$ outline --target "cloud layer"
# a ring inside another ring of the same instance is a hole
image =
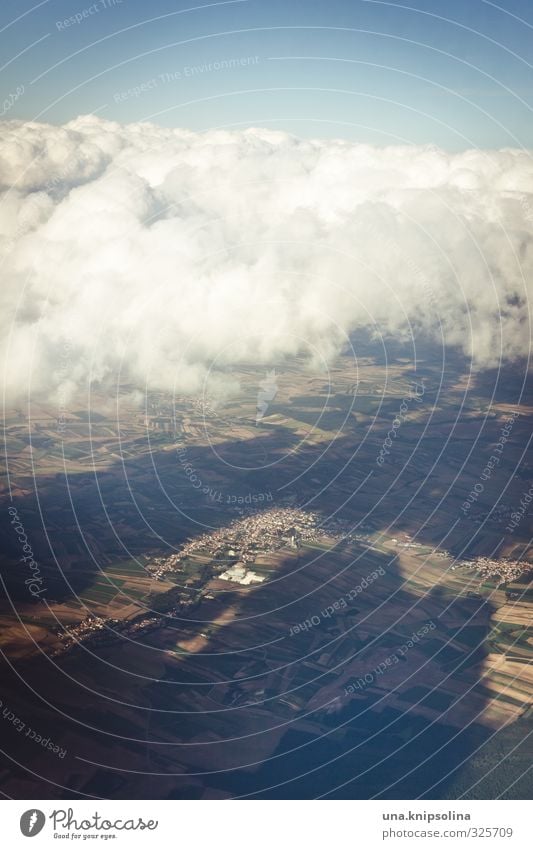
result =
[[[460,345],[480,368],[529,354],[531,329],[528,298],[533,272],[533,159],[526,150],[470,151],[453,155],[432,147],[374,147],[339,141],[307,141],[269,130],[191,132],[141,124],[122,126],[89,115],[59,127],[33,123],[3,122],[0,145],[0,262],[2,266],[2,337],[6,342],[6,381],[10,397],[68,390],[94,379],[197,392],[207,369],[243,361],[267,363],[297,352],[322,358],[331,355],[357,327],[408,339],[414,328],[434,337],[438,345]]]

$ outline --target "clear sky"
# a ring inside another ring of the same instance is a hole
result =
[[[94,112],[110,120],[129,122],[142,120],[200,130],[216,127],[267,126],[303,136],[340,137],[380,144],[402,142],[435,144],[449,149],[533,146],[533,6],[530,0],[499,0],[498,4],[481,0],[414,0],[406,3],[371,0],[229,0],[211,3],[189,0],[2,0],[0,15],[2,120],[17,118],[62,123],[81,114]]]

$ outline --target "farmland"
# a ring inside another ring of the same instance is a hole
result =
[[[258,390],[265,372],[246,365],[218,378],[201,397],[172,397],[154,389],[143,395],[124,385],[113,400],[96,391],[88,409],[76,398],[58,430],[57,411],[49,402],[11,411],[6,420],[4,505],[14,504],[41,571],[43,595],[37,603],[28,592],[27,570],[5,509],[1,646],[3,654],[3,703],[61,742],[68,755],[60,761],[23,742],[25,768],[14,766],[0,776],[0,790],[13,797],[147,796],[147,775],[155,798],[306,797],[328,793],[334,798],[454,797],[456,793],[489,798],[512,777],[517,798],[526,791],[519,772],[530,753],[524,741],[532,724],[533,654],[530,517],[509,532],[508,520],[533,477],[527,453],[533,414],[509,375],[494,389],[487,377],[469,378],[459,357],[437,365],[429,354],[414,366],[401,355],[384,364],[369,345],[356,360],[341,355],[325,374],[297,359],[276,365],[271,401],[257,413]],[[503,579],[475,567],[483,559],[501,565]],[[4,722],[0,730],[7,753],[19,742]],[[499,441],[504,446],[489,476],[481,477]],[[501,435],[510,414],[515,417],[504,445]],[[225,377],[233,389],[217,390]],[[473,491],[469,510],[460,509]]]

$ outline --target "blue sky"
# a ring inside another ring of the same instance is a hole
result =
[[[200,130],[216,127],[267,126],[303,136],[339,137],[379,144],[402,142],[438,145],[448,149],[533,146],[533,8],[528,0],[501,0],[496,4],[475,0],[383,2],[368,0],[238,0],[218,4],[197,0],[94,0],[3,0],[0,14],[2,119],[21,118],[59,123],[92,111],[108,119],[123,122],[143,120]]]

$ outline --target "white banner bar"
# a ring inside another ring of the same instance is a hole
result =
[[[521,849],[531,846],[531,804],[526,801],[473,801],[469,802],[415,801],[216,801],[203,803],[195,801],[17,801],[5,800],[1,806],[2,845],[8,848],[31,845],[35,847],[62,846],[68,841],[82,845],[127,847],[152,846],[162,849],[184,846],[205,849],[265,849],[299,847],[303,849],[324,849],[332,845],[368,849],[375,847],[480,847],[485,846]]]

